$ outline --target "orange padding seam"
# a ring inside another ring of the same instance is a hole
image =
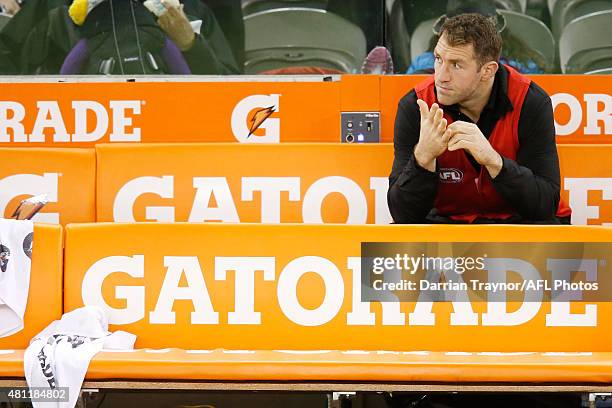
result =
[[[403,352],[377,351],[320,351],[262,350],[256,351],[234,350],[216,350],[143,349],[129,352],[103,351],[96,355],[90,364],[86,379],[94,380],[112,379],[171,380],[274,381],[358,381],[447,382],[526,382],[607,383],[612,382],[612,352],[542,353],[493,353],[427,352],[423,351]],[[23,377],[23,349],[10,352],[0,350],[0,377]]]

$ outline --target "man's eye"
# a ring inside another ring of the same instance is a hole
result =
[[[454,65],[453,65],[455,69],[460,69],[461,67],[458,63],[454,63]]]

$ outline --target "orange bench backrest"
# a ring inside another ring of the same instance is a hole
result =
[[[98,177],[97,192],[97,221],[130,221],[199,222],[206,221],[288,223],[369,223],[388,224],[390,220],[386,194],[393,158],[393,146],[388,144],[362,145],[311,144],[251,145],[227,144],[166,144],[112,145],[97,146]],[[560,196],[574,208],[573,223],[579,225],[612,222],[612,204],[608,195],[612,193],[612,172],[607,164],[612,152],[612,145],[559,145],[562,182]],[[589,206],[599,207],[595,216]]]
[[[95,222],[95,179],[96,170],[95,153],[93,149],[41,148],[0,148],[0,210],[5,218],[11,217],[13,212],[22,200],[28,197],[45,193],[49,202],[35,217],[34,221],[65,224],[73,222]]]
[[[437,251],[439,241],[458,242],[502,242],[495,247],[503,254],[516,255],[506,251],[504,242],[611,242],[612,230],[600,227],[463,226],[388,226],[209,224],[99,224],[68,225],[65,256],[65,310],[69,311],[86,304],[95,304],[110,311],[113,330],[121,329],[138,334],[137,347],[201,349],[325,349],[470,351],[610,351],[612,302],[591,302],[596,310],[579,303],[571,304],[571,313],[589,315],[576,318],[588,326],[559,320],[559,310],[553,311],[549,302],[542,302],[531,317],[509,325],[503,320],[483,322],[487,303],[469,302],[460,304],[438,303],[433,305],[433,322],[423,321],[423,311],[413,303],[381,303],[362,304],[358,295],[360,243],[365,242],[428,242]],[[545,272],[547,264],[540,262],[533,267]],[[612,263],[607,268],[601,266],[600,275],[606,275]],[[516,310],[517,305],[508,304],[508,311]]]

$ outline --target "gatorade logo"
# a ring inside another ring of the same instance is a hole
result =
[[[280,119],[271,117],[271,115],[280,111],[280,94],[272,94],[270,95],[251,95],[241,100],[234,109],[231,119],[231,125],[234,136],[238,142],[245,143],[280,143]],[[264,129],[263,135],[257,130]]]
[[[565,136],[572,135],[576,133],[589,136],[612,135],[612,95],[608,94],[586,94],[582,95],[583,101],[580,101],[577,96],[567,93],[558,93],[551,96],[552,107],[555,112],[558,106],[564,106],[569,112],[569,118],[561,123],[558,122],[558,114],[555,120],[555,127],[557,136]]]
[[[36,112],[16,101],[0,101],[0,143],[42,143],[46,142],[63,143],[71,143],[96,142],[104,139],[110,142],[141,142],[141,128],[134,125],[134,121],[140,114],[145,101],[135,100],[114,100],[104,104],[94,101],[81,100],[71,102],[71,110],[60,108],[60,101],[55,101],[37,101],[36,106]]]
[[[21,196],[26,197],[46,194],[49,203],[56,203],[58,200],[59,173],[43,173],[42,175],[34,174],[17,174],[8,176],[0,180],[0,216],[6,212],[7,207],[12,200]],[[60,220],[59,213],[55,212],[42,212],[35,215],[32,220],[38,222],[44,222],[58,224]],[[10,208],[10,214],[15,208]]]

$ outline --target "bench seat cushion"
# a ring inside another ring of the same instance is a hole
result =
[[[96,355],[90,365],[87,375],[88,380],[132,379],[153,380],[265,381],[319,381],[396,382],[498,382],[587,383],[612,383],[612,352],[546,353],[497,353],[427,352],[423,351],[403,352],[351,350],[347,351],[237,350],[140,349],[126,352],[104,351]],[[23,350],[0,351],[0,377],[23,377]]]

